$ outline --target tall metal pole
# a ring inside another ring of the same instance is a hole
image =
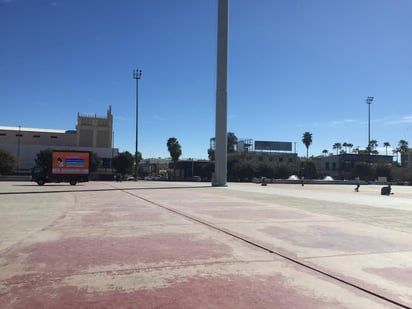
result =
[[[17,157],[17,164],[18,162],[17,169],[21,168],[20,167],[20,139],[22,135],[21,134],[21,126],[19,126],[18,141]]]
[[[218,22],[217,45],[217,79],[216,102],[216,116],[215,120],[216,124],[215,131],[215,176],[212,182],[212,186],[225,186],[227,182],[227,60],[228,38],[228,0],[218,0]]]
[[[138,169],[138,82],[141,77],[142,73],[142,70],[136,69],[137,70],[133,70],[133,77],[136,81],[136,124],[135,151],[135,169],[134,173],[135,181],[137,181]]]
[[[371,142],[370,133],[370,105],[371,105],[374,98],[375,97],[368,96],[366,102],[368,105],[368,155],[372,154],[371,153],[371,147],[370,140]]]

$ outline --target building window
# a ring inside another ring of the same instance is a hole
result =
[[[57,139],[59,137],[55,136],[50,136],[51,139]]]
[[[33,138],[40,138],[40,135],[33,135]]]
[[[16,137],[22,137],[24,135],[22,134],[16,134]]]
[[[279,162],[283,162],[283,157],[280,157],[279,160]]]
[[[0,136],[6,136],[6,133],[0,133]]]

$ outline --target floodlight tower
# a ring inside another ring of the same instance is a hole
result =
[[[369,156],[371,152],[371,148],[370,141],[371,141],[370,136],[370,107],[374,98],[375,97],[369,96],[368,96],[366,100],[366,102],[368,105],[368,152]]]
[[[137,181],[138,160],[138,83],[140,79],[142,74],[142,70],[136,69],[134,70],[133,71],[133,79],[137,80],[136,81],[136,125],[135,144],[135,169],[134,173],[135,181]]]
[[[218,13],[217,46],[217,76],[215,129],[215,176],[212,182],[212,186],[226,186],[227,180],[227,61],[228,39],[228,0],[218,0]]]

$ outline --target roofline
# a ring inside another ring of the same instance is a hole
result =
[[[55,133],[65,133],[69,131],[74,131],[72,130],[65,130],[51,129],[33,128],[20,127],[4,126],[0,126],[0,130],[9,131],[15,131],[34,132]]]

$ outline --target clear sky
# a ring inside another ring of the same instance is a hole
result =
[[[217,0],[0,0],[0,125],[74,130],[78,113],[104,115],[111,104],[114,117],[114,147],[134,153],[135,146],[135,83],[131,72],[136,68],[144,70],[139,85],[139,148],[144,158],[169,156],[166,145],[168,137],[176,137],[182,146],[182,157],[207,158],[209,139],[215,135]],[[250,138],[255,140],[296,142],[298,155],[306,155],[306,150],[301,140],[305,130],[314,134],[308,155],[321,155],[323,148],[333,152],[332,144],[347,142],[362,148],[368,144],[368,115],[367,96],[375,97],[371,107],[371,139],[377,140],[382,154],[386,154],[382,144],[388,141],[394,148],[401,138],[411,142],[412,106],[412,0],[231,0],[229,5],[228,116],[228,131],[235,133],[238,138]]]

